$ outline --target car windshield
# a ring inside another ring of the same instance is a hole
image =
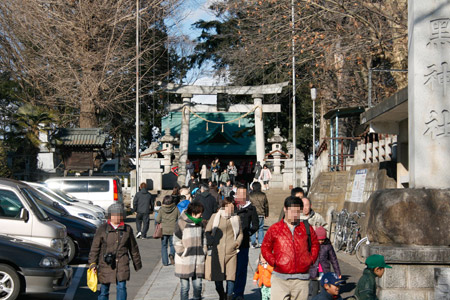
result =
[[[37,199],[30,193],[31,189],[32,188],[21,188],[21,191],[30,206],[30,207],[33,212],[38,218],[40,220],[51,220],[51,219],[39,205],[38,206]]]
[[[53,192],[61,198],[65,200],[66,201],[74,203],[75,202],[79,202],[79,201],[73,198],[67,194],[57,189],[51,189],[52,193]]]
[[[46,195],[47,197],[64,205],[71,205],[71,203],[70,203],[64,199],[62,199],[59,195],[55,195],[52,190],[50,190],[47,188],[40,186],[35,188],[42,193]]]
[[[68,215],[68,212],[58,203],[52,200],[46,196],[46,195],[39,191],[35,189],[30,189],[29,192],[34,198],[39,207],[40,207],[44,210],[50,214],[61,216]]]

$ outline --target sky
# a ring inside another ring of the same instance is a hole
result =
[[[171,33],[176,35],[183,34],[188,36],[190,40],[193,40],[202,32],[192,27],[192,24],[200,20],[204,20],[207,21],[215,19],[214,14],[207,8],[212,4],[214,0],[185,0],[182,6],[178,10],[178,14],[175,19],[182,20],[175,23],[173,18],[169,24],[171,29]],[[214,71],[211,64],[207,64],[201,69],[196,69],[189,72],[185,81],[184,84],[203,85],[211,85],[224,84],[224,82],[218,82],[218,79],[213,76]],[[197,103],[214,104],[216,103],[216,96],[206,95],[194,95],[192,101]]]

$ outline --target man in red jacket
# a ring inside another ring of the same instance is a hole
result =
[[[264,238],[261,248],[261,252],[268,264],[274,267],[272,279],[271,298],[279,300],[306,300],[308,296],[309,276],[309,271],[310,267],[317,259],[320,246],[313,228],[309,226],[311,241],[311,248],[309,251],[308,242],[308,237],[305,225],[300,220],[301,212],[303,208],[303,203],[299,197],[291,196],[285,199],[284,206],[285,218],[271,226],[268,230]]]

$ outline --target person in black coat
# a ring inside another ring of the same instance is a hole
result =
[[[206,225],[212,214],[216,213],[218,209],[216,198],[214,197],[210,194],[208,185],[202,184],[200,187],[200,193],[196,193],[195,201],[200,201],[202,204],[204,208],[203,214],[202,215],[203,223]]]
[[[237,190],[235,199],[236,213],[240,218],[243,235],[243,239],[237,256],[237,265],[235,281],[234,292],[235,298],[236,300],[243,299],[244,292],[246,284],[248,262],[249,258],[250,238],[258,229],[259,223],[258,215],[256,209],[248,199],[248,194],[246,188],[240,185]]]
[[[136,226],[138,233],[136,234],[136,238],[142,237],[144,240],[147,236],[147,232],[149,228],[149,216],[153,211],[153,196],[148,192],[146,183],[140,183],[140,191],[136,193],[133,202],[133,206],[134,210],[137,214],[136,215]]]

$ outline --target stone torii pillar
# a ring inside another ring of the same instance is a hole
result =
[[[182,111],[183,115],[182,116],[180,138],[179,155],[179,159],[178,182],[182,185],[184,184],[186,177],[186,162],[188,157],[189,137],[189,133],[190,115],[189,111],[185,110],[185,107],[190,107],[191,101],[193,95],[188,93],[183,93],[181,96],[183,102],[182,107]]]
[[[254,112],[255,133],[256,143],[256,151],[257,161],[259,161],[262,167],[264,164],[265,147],[264,138],[264,128],[262,116],[262,105],[263,95],[261,94],[253,94],[252,97],[254,101],[254,105],[259,107],[261,108],[256,108]]]

